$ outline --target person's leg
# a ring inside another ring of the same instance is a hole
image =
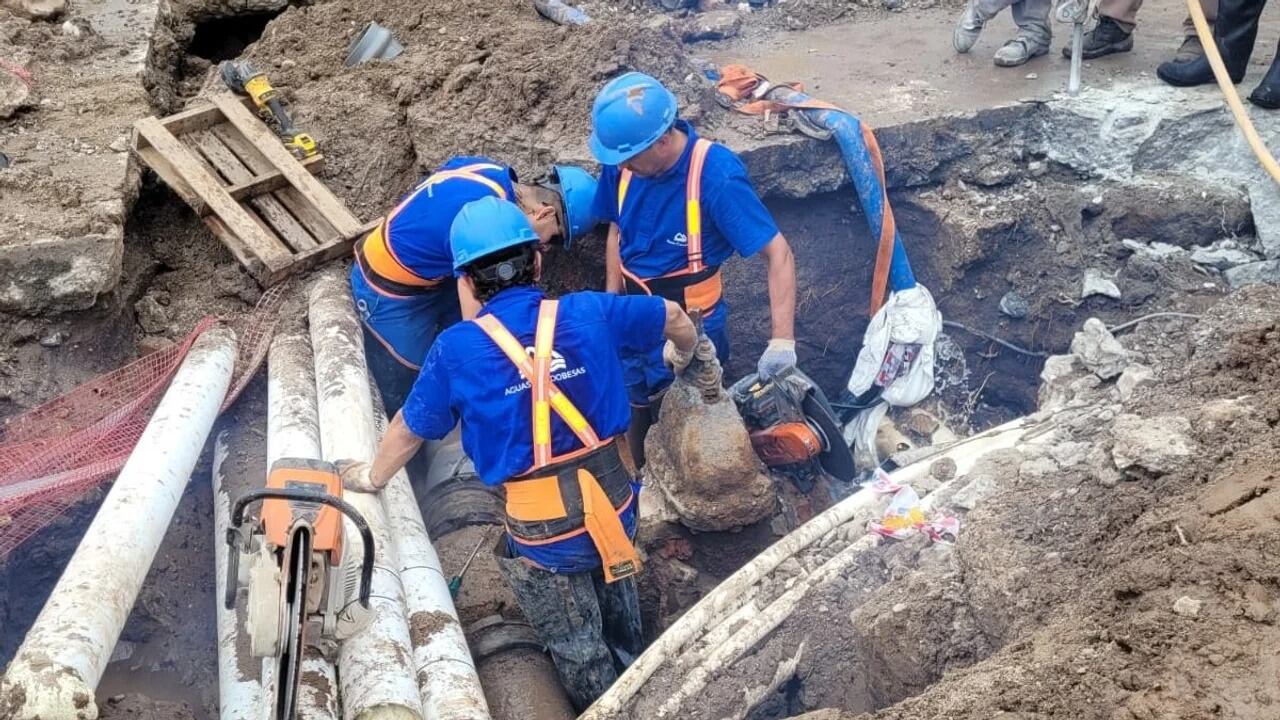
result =
[[[1008,42],[997,51],[994,58],[995,65],[1003,67],[1014,67],[1019,66],[1034,58],[1047,53],[1052,36],[1048,18],[1052,8],[1052,0],[1021,0],[1012,5],[1013,18],[1019,29],[1017,36]]]
[[[499,566],[528,622],[534,627],[551,654],[562,682],[576,709],[581,713],[618,678],[613,658],[605,639],[600,605],[591,573],[552,573],[515,558],[499,556]]]
[[[1183,28],[1184,40],[1176,52],[1172,62],[1176,63],[1192,61],[1204,55],[1204,48],[1189,14],[1183,21]],[[1201,0],[1200,5],[1211,30],[1216,22],[1218,7],[1218,0]]]
[[[1266,0],[1219,0],[1217,18],[1214,27],[1214,39],[1231,81],[1238,83],[1243,79],[1256,38],[1260,16]],[[1157,67],[1157,76],[1167,83],[1176,86],[1194,86],[1216,82],[1207,57],[1202,56],[1187,62],[1166,62]]]
[[[1108,55],[1132,50],[1133,44],[1132,34],[1136,26],[1136,16],[1143,0],[1101,0],[1098,11],[1099,18],[1096,25],[1084,35],[1082,49],[1082,59],[1095,59]],[[1062,55],[1068,59],[1071,55],[1071,43],[1062,48]]]
[[[959,53],[966,53],[970,51],[976,42],[986,22],[995,16],[998,12],[1011,4],[1013,0],[969,0],[953,32],[953,48]]]
[[[627,578],[606,584],[602,573],[592,573],[595,587],[602,614],[603,633],[606,642],[614,654],[616,667],[619,673],[626,669],[644,649],[640,610],[635,578]]]

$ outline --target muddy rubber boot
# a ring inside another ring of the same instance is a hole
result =
[[[1197,34],[1186,37],[1176,52],[1172,62],[1177,63],[1190,62],[1204,56],[1204,48]]]
[[[976,8],[974,0],[970,0],[967,5],[953,33],[953,47],[957,53],[963,54],[969,52],[976,43],[984,26],[985,21],[979,14]]]
[[[1266,0],[1220,0],[1219,11],[1214,27],[1214,38],[1232,82],[1237,84],[1243,79],[1256,38],[1260,16]],[[1165,62],[1157,67],[1157,76],[1170,85],[1182,87],[1196,86],[1216,82],[1207,57],[1202,56],[1194,60],[1186,62]]]
[[[1110,18],[1103,16],[1095,27],[1084,35],[1082,50],[1082,59],[1090,60],[1113,54],[1132,51],[1133,45],[1132,31],[1127,31],[1115,21]],[[1062,55],[1069,60],[1071,56],[1071,45],[1063,46]]]
[[[1275,109],[1280,108],[1280,57],[1277,57],[1272,63],[1262,81],[1249,96],[1250,102],[1256,106],[1266,109]]]
[[[1014,67],[1022,65],[1036,57],[1047,54],[1048,50],[1047,44],[1043,44],[1022,36],[1018,36],[1004,44],[995,54],[993,60],[995,65],[1002,67]]]

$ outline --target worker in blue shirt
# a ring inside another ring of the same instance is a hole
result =
[[[676,98],[659,81],[647,75],[631,71],[607,83],[594,100],[590,148],[603,167],[596,198],[596,213],[611,222],[606,251],[606,289],[615,293],[656,295],[676,302],[689,311],[699,310],[723,365],[728,359],[727,304],[724,300],[720,267],[735,252],[745,257],[761,253],[766,260],[773,336],[758,363],[759,374],[766,379],[796,363],[794,332],[796,285],[794,259],[789,244],[758,197],[739,158],[726,147],[699,137],[690,124],[677,118]],[[629,354],[624,360],[630,400],[635,409],[628,437],[634,457],[643,466],[643,441],[657,409],[653,408],[673,378],[656,350]]]
[[[677,373],[689,364],[697,337],[693,324],[676,303],[653,297],[581,292],[550,300],[535,285],[541,270],[538,232],[516,205],[491,196],[464,205],[450,229],[453,261],[462,298],[482,304],[477,317],[444,330],[434,342],[403,408],[395,415],[371,463],[345,463],[342,477],[348,490],[376,492],[414,455],[425,439],[442,439],[460,422],[462,444],[484,484],[505,486],[507,535],[498,562],[526,617],[538,630],[576,707],[581,711],[608,688],[622,668],[643,649],[635,578],[641,562],[633,543],[639,486],[618,437],[627,430],[630,414],[621,361],[623,353],[659,352]]]
[[[542,243],[562,242],[567,248],[574,239],[592,230],[600,221],[593,214],[596,179],[580,168],[555,165],[548,176],[535,184],[519,183],[512,168],[481,157],[455,157],[427,176],[393,208],[370,234],[357,243],[350,285],[364,329],[367,360],[389,414],[400,408],[437,333],[458,321],[463,313],[452,274],[453,266],[449,243],[449,227],[464,204],[483,197],[496,197],[516,202],[530,219]]]

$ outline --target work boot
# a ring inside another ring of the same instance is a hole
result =
[[[1036,57],[1046,54],[1048,50],[1048,43],[1040,43],[1020,35],[1004,44],[994,55],[994,64],[1001,67],[1017,67]]]
[[[1194,61],[1204,55],[1204,48],[1200,40],[1198,35],[1191,35],[1186,37],[1176,52],[1172,62],[1179,63]]]
[[[963,54],[969,52],[977,41],[984,26],[985,21],[979,14],[976,8],[974,0],[970,0],[967,5],[953,33],[953,46],[956,52]]]
[[[1249,97],[1250,102],[1256,106],[1266,109],[1275,109],[1280,108],[1280,57],[1276,57],[1260,84],[1256,87]]]
[[[1266,0],[1220,0],[1219,11],[1213,30],[1214,38],[1232,83],[1238,83],[1243,79],[1256,38],[1260,16]],[[1203,56],[1187,62],[1164,62],[1157,67],[1157,74],[1160,79],[1171,85],[1183,87],[1213,83],[1215,79],[1207,57]]]
[[[1082,59],[1091,60],[1112,54],[1131,51],[1133,47],[1132,31],[1125,30],[1119,23],[1108,17],[1102,16],[1096,26],[1084,35],[1082,47]],[[1064,57],[1070,59],[1071,55],[1071,45],[1067,44],[1062,51]]]

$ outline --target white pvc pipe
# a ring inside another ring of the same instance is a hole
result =
[[[382,503],[376,494],[348,493],[344,496],[368,522],[377,543],[371,602],[372,619],[368,627],[342,644],[339,656],[340,693],[345,720],[422,720],[422,705],[410,663],[412,656],[403,589],[398,573],[400,565]],[[322,450],[325,459],[371,461],[377,442],[361,332],[345,277],[332,270],[320,274],[311,288],[309,319],[315,366]]]
[[[222,601],[227,583],[227,564],[228,548],[225,539],[230,517],[230,499],[225,487],[224,463],[228,452],[227,431],[222,431],[215,439],[212,475],[214,504],[216,596],[216,619],[218,643],[219,711],[221,720],[268,720],[269,706],[264,700],[261,673],[267,667],[259,660],[249,656],[247,637],[242,645],[240,630],[242,615],[237,609],[228,610]]]
[[[313,355],[307,337],[299,333],[280,333],[272,340],[268,360],[268,421],[266,473],[277,460],[285,457],[313,459],[321,458],[321,450]],[[312,646],[305,649],[301,672],[302,680],[298,697],[297,717],[309,720],[336,720],[340,717],[337,676],[334,664]],[[263,678],[268,678],[275,673],[274,660],[269,658],[262,661]],[[344,538],[355,538],[356,530],[350,522],[344,521]],[[348,541],[348,552],[358,552],[359,540]]]
[[[0,705],[8,703],[8,717],[17,720],[93,720],[98,714],[93,695],[161,542],[228,389],[236,350],[236,336],[227,328],[213,328],[202,334],[194,343],[41,612],[10,665],[0,688]]]
[[[621,718],[625,707],[656,671],[737,611],[756,594],[756,585],[783,562],[874,505],[879,496],[872,489],[864,488],[815,517],[771,546],[724,581],[683,615],[654,642],[623,674],[613,686],[581,715],[579,720],[600,720]],[[998,449],[1013,447],[1028,431],[1044,422],[1045,418],[1021,418],[955,443],[942,453],[897,470],[890,475],[897,483],[906,484],[926,476],[933,460],[947,456],[957,463],[957,476],[967,473],[981,456]]]
[[[429,539],[417,501],[405,471],[395,473],[381,495],[399,551],[400,574],[406,590],[416,674],[426,720],[490,720],[490,713],[471,653],[458,617],[438,555]],[[381,436],[386,426],[386,416],[379,399],[374,401],[375,424]]]

